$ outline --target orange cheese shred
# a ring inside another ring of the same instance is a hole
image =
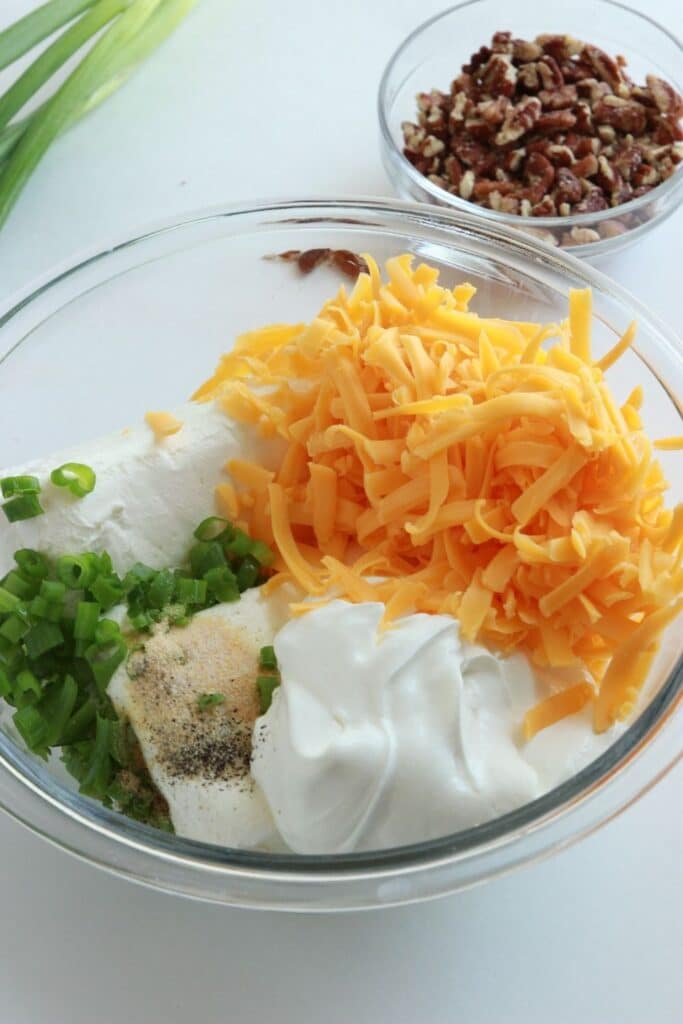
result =
[[[243,334],[196,396],[217,401],[227,414],[285,443],[278,472],[239,459],[228,462],[240,513],[251,532],[276,546],[276,567],[310,596],[382,601],[385,606],[384,626],[411,610],[457,616],[465,637],[506,653],[521,649],[539,668],[576,671],[586,682],[552,695],[529,712],[524,728],[528,737],[593,700],[595,729],[602,730],[633,707],[663,630],[678,611],[677,597],[683,586],[683,510],[664,506],[665,478],[654,451],[681,448],[680,437],[649,441],[641,424],[642,389],[637,387],[619,405],[604,375],[634,342],[634,324],[595,362],[592,353],[592,304],[590,290],[571,290],[566,322],[543,324],[481,316],[469,308],[476,290],[464,281],[451,288],[440,284],[436,269],[404,255],[388,260],[384,281],[376,262],[367,256],[368,273],[360,274],[350,295],[342,287],[309,324],[275,325]],[[230,488],[221,491],[225,509],[233,506]]]
[[[159,441],[166,437],[171,436],[179,432],[183,426],[183,422],[172,414],[164,411],[150,411],[145,414],[145,421],[152,430],[157,441]]]

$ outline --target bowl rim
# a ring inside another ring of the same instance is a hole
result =
[[[642,196],[606,210],[571,215],[567,217],[533,217],[496,211],[470,202],[443,189],[417,170],[405,156],[393,137],[388,123],[389,91],[395,66],[407,49],[429,28],[456,13],[491,0],[464,0],[428,18],[410,32],[393,52],[382,74],[377,95],[377,111],[382,141],[400,173],[429,195],[434,203],[442,207],[470,213],[493,223],[523,230],[534,228],[539,230],[566,229],[602,223],[624,215],[637,212],[653,201],[677,195],[677,203],[661,213],[659,219],[669,215],[683,199],[683,165],[679,166],[670,177]],[[594,0],[594,2],[624,11],[648,23],[674,43],[683,58],[683,42],[673,33],[649,15],[617,0]],[[578,244],[569,248],[583,252],[596,251],[598,246],[611,239],[601,238],[592,242]],[[637,228],[624,232],[631,235]]]
[[[508,846],[569,816],[572,810],[586,805],[652,747],[652,742],[671,722],[683,696],[683,655],[655,697],[608,750],[569,780],[537,799],[491,821],[436,839],[382,850],[334,855],[275,854],[217,846],[164,833],[136,822],[74,792],[55,779],[43,780],[22,750],[0,731],[0,807],[56,844],[118,873],[135,877],[135,871],[112,854],[99,858],[86,854],[71,840],[80,827],[97,834],[115,847],[129,847],[153,859],[204,872],[273,882],[384,878],[456,863]],[[513,229],[487,224],[472,214],[408,202],[359,197],[336,199],[284,199],[236,204],[220,204],[159,221],[63,264],[0,309],[0,331],[34,301],[96,263],[203,222],[272,214],[272,224],[351,223],[360,216],[394,218],[414,228],[439,228],[449,233],[454,245],[459,235],[506,248],[519,257],[549,265],[627,305],[656,334],[656,344],[667,357],[683,363],[683,348],[673,332],[624,289],[566,251],[554,249]],[[40,825],[46,815],[65,824],[68,834],[57,835]],[[31,329],[0,355],[0,365],[33,333]],[[658,765],[656,778],[663,776],[681,754],[677,744],[665,766]],[[147,877],[146,882],[181,892],[184,888]],[[609,817],[636,798],[632,793]],[[635,796],[654,783],[651,774]],[[378,227],[367,219],[357,223]],[[668,384],[657,376],[672,398]],[[79,290],[76,298],[91,289]]]

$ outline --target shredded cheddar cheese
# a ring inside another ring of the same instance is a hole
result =
[[[464,283],[451,290],[439,285],[437,270],[402,255],[387,261],[385,283],[372,259],[349,295],[343,287],[309,325],[274,325],[242,336],[194,398],[218,400],[228,414],[286,442],[286,453],[277,473],[238,459],[227,465],[237,490],[220,492],[224,507],[238,504],[248,529],[277,548],[276,569],[317,597],[332,589],[353,601],[380,600],[386,605],[385,623],[411,610],[457,615],[464,636],[505,652],[521,649],[542,669],[574,668],[587,680],[548,698],[529,712],[523,728],[528,737],[593,700],[595,729],[602,731],[627,712],[642,685],[662,630],[680,607],[675,602],[683,584],[683,512],[665,507],[663,494],[668,486],[652,448],[679,448],[679,437],[650,443],[641,424],[642,391],[637,387],[620,408],[603,375],[633,342],[635,326],[599,361],[592,360],[590,291],[571,291],[568,321],[549,325],[480,317],[467,308],[475,289]]]
[[[161,440],[166,437],[178,433],[181,429],[183,425],[182,421],[170,413],[163,411],[148,411],[145,416],[145,421],[152,430],[157,441]]]

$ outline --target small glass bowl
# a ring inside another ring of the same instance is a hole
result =
[[[611,254],[629,245],[673,213],[683,198],[683,163],[666,181],[637,199],[608,210],[565,217],[527,217],[497,212],[452,195],[421,174],[403,154],[402,122],[416,120],[416,94],[436,88],[447,92],[461,67],[480,46],[488,44],[496,31],[509,30],[517,37],[532,40],[541,33],[568,34],[596,45],[611,55],[622,54],[628,61],[626,71],[638,85],[652,72],[682,91],[683,47],[678,39],[649,17],[613,0],[576,0],[571,4],[548,4],[547,0],[518,0],[512,5],[503,0],[468,0],[426,21],[412,32],[391,57],[381,80],[378,98],[381,155],[388,175],[400,197],[467,212],[491,224],[503,225],[530,233],[551,246],[571,245],[572,254],[590,259]],[[590,231],[596,238],[585,243],[562,241],[575,228]]]
[[[566,316],[569,288],[592,286],[595,318],[593,348],[596,359],[609,350],[634,318],[638,323],[637,344],[608,372],[616,395],[625,396],[639,383],[644,391],[643,422],[652,438],[682,433],[683,363],[678,339],[636,300],[591,267],[522,235],[465,215],[407,203],[353,199],[286,201],[200,211],[115,242],[52,275],[0,311],[0,467],[14,465],[141,420],[146,408],[170,408],[186,399],[239,334],[262,323],[307,320],[340,285],[339,273],[324,267],[305,277],[294,266],[262,257],[287,250],[331,247],[371,253],[381,262],[404,251],[439,268],[442,282],[451,286],[466,279],[478,289],[471,308],[485,315],[552,323]],[[673,624],[665,635],[641,704],[623,734],[605,753],[556,789],[502,817],[436,840],[372,852],[334,856],[301,856],[230,849],[189,840],[141,825],[79,794],[55,757],[48,764],[27,752],[0,706],[0,807],[51,841],[97,865],[153,887],[211,901],[260,908],[315,911],[372,907],[416,901],[468,887],[544,856],[595,830],[646,791],[672,766],[683,750],[683,715],[674,715],[683,691],[683,647],[680,628]],[[659,453],[675,502],[683,499],[678,452]]]

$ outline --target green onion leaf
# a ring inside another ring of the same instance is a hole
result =
[[[149,607],[159,610],[163,608],[172,600],[176,583],[175,575],[171,569],[166,569],[158,572],[149,585],[147,592],[147,603]]]
[[[93,469],[85,464],[77,463],[66,463],[52,471],[50,478],[53,485],[61,487],[67,487],[74,496],[82,498],[93,491],[96,483],[96,475]]]
[[[96,0],[49,0],[40,7],[26,15],[0,33],[0,70],[12,63],[62,26],[93,4]]]
[[[206,542],[201,541],[194,545],[190,550],[189,557],[191,570],[195,576],[202,577],[211,569],[226,566],[226,558],[221,544],[216,541]]]
[[[197,0],[168,0],[162,5],[162,0],[134,0],[133,4],[112,22],[35,118],[29,124],[7,159],[0,175],[0,225],[4,222],[29,178],[51,144],[60,133],[117,87],[137,63],[151,51],[172,29]],[[2,42],[0,38],[0,65],[3,53]],[[53,0],[58,4],[68,0]]]
[[[0,487],[3,498],[11,498],[19,495],[28,494],[37,494],[41,490],[39,481],[37,477],[30,475],[6,477],[0,481]]]
[[[268,670],[277,670],[278,665],[276,656],[273,645],[267,645],[260,648],[259,661],[259,665],[261,669]]]
[[[84,739],[89,733],[96,718],[96,703],[91,696],[80,706],[72,716],[65,727],[61,740],[62,745],[74,744]]]
[[[225,699],[225,694],[218,692],[211,693],[203,693],[198,696],[196,702],[199,710],[204,710],[224,703]]]
[[[66,587],[62,582],[54,580],[42,580],[40,591],[40,596],[46,600],[49,604],[62,602],[66,594]]]
[[[256,682],[259,698],[260,708],[261,714],[265,714],[272,702],[274,691],[280,684],[280,680],[278,676],[272,675],[258,675]]]
[[[62,34],[48,47],[39,56],[16,80],[0,99],[0,126],[6,125],[14,116],[60,67],[109,21],[127,7],[133,0],[100,0],[96,3],[89,1],[94,4],[93,8]]]
[[[5,503],[2,507],[3,512],[10,523],[26,520],[43,514],[44,510],[40,503],[39,499],[35,493],[26,493],[13,498]],[[2,185],[0,180],[0,194]],[[0,197],[0,206],[3,203]]]

